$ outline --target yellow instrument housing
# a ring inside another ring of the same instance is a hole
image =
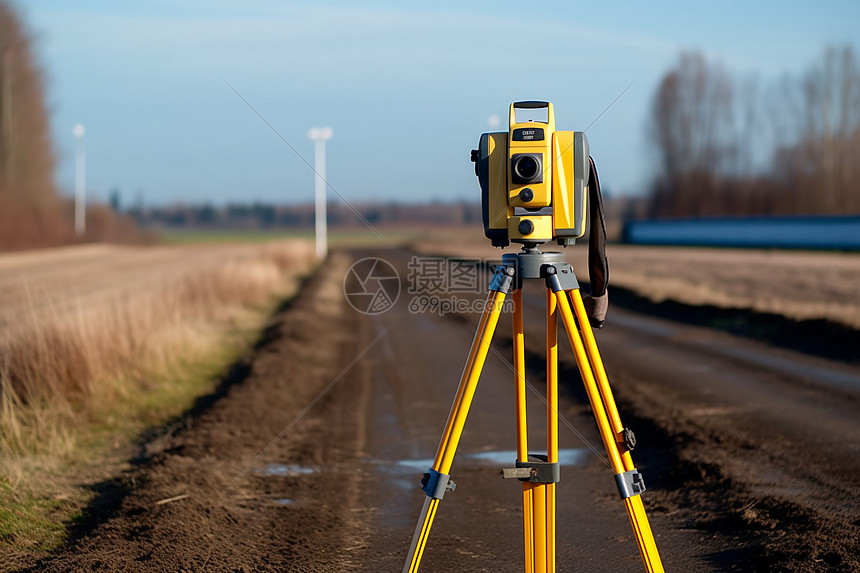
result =
[[[551,103],[547,102],[547,122],[532,121],[517,123],[515,104],[511,104],[509,110],[508,155],[511,159],[520,154],[534,154],[542,157],[540,168],[543,174],[541,182],[523,183],[516,183],[512,172],[514,164],[513,160],[507,162],[508,204],[512,207],[537,208],[550,206],[552,199],[552,172],[549,166],[552,161],[552,138],[555,128],[554,111]],[[521,201],[520,194],[526,188],[531,189],[534,195],[533,199],[527,202]],[[527,134],[531,132],[534,139],[527,139],[528,135],[524,135],[518,140],[516,134]],[[540,134],[540,139],[536,138],[534,134]]]
[[[558,131],[553,134],[552,154],[553,158],[552,171],[552,182],[553,227],[556,238],[578,238],[583,236],[585,232],[587,205],[588,157],[588,145],[583,132]],[[586,183],[582,184],[583,179]]]
[[[528,215],[524,216],[513,216],[507,219],[508,230],[508,237],[513,241],[532,241],[541,243],[553,240],[553,224],[552,217],[548,215]],[[530,220],[534,226],[534,230],[528,234],[521,233],[518,228],[520,223],[525,220]]]
[[[589,148],[584,132],[556,131],[553,105],[549,102],[513,102],[509,109],[509,130],[505,132],[484,133],[472,155],[482,192],[482,211],[485,234],[495,246],[505,247],[512,241],[534,246],[554,239],[567,246],[585,234]],[[546,121],[516,121],[516,110],[523,109],[546,109]],[[534,230],[526,235],[519,232],[519,222],[530,219],[534,226]]]

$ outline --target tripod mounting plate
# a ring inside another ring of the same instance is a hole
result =
[[[579,288],[572,269],[566,261],[563,253],[557,252],[524,251],[517,253],[510,253],[502,255],[502,265],[515,268],[514,283],[513,289],[517,290],[522,288],[522,279],[544,279],[548,275],[545,271],[547,266],[555,267],[565,276],[560,278],[565,278],[563,289],[568,290]]]
[[[559,252],[521,252],[519,253],[510,253],[502,255],[502,261],[504,265],[515,267],[517,279],[536,279],[543,278],[540,271],[542,265],[547,264],[565,263],[565,259],[563,254]]]

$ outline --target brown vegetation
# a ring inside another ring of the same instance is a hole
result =
[[[55,196],[52,182],[54,162],[51,146],[47,114],[43,100],[43,87],[40,73],[35,64],[30,49],[30,40],[13,11],[5,1],[0,6],[0,178],[2,182],[2,196],[22,204],[45,206],[54,202]]]
[[[756,78],[739,79],[698,53],[683,53],[675,66],[664,76],[655,95],[648,132],[658,154],[658,174],[651,191],[650,216],[663,217],[780,214],[844,214],[860,212],[860,66],[850,47],[827,49],[821,58],[798,77],[787,76],[774,84],[763,88]]]
[[[171,385],[183,368],[205,359],[224,345],[225,333],[241,324],[249,306],[261,305],[294,284],[298,274],[308,270],[312,257],[311,245],[303,241],[248,247],[245,256],[209,257],[207,264],[195,266],[193,272],[183,272],[175,267],[147,269],[151,275],[163,274],[160,281],[135,291],[126,291],[122,297],[110,296],[65,304],[59,299],[46,304],[29,300],[29,312],[16,314],[0,333],[0,458],[4,469],[0,481],[15,483],[22,478],[27,465],[18,462],[33,454],[48,454],[59,461],[76,446],[68,431],[99,416],[131,396],[157,393],[160,386]],[[227,255],[224,247],[212,247]]]
[[[0,0],[0,250],[21,249],[65,244],[78,241],[106,240],[127,242],[141,239],[134,223],[128,218],[118,217],[106,207],[94,205],[87,210],[89,223],[85,237],[76,237],[72,228],[71,204],[60,197],[53,183],[54,161],[47,111],[44,103],[42,75],[32,55],[30,38],[8,2]]]
[[[35,64],[30,49],[30,40],[10,6],[5,2],[0,2],[0,248],[18,248],[29,245],[40,246],[65,242],[73,237],[69,223],[65,220],[53,183],[54,158],[50,138],[47,114],[44,103],[41,75]]]

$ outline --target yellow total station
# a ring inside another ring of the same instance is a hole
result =
[[[541,101],[523,101],[510,104],[508,132],[482,133],[477,149],[471,152],[482,193],[482,211],[484,231],[494,246],[505,247],[513,241],[531,247],[554,240],[567,247],[584,234],[589,180],[588,143],[584,132],[556,131],[553,104]]]

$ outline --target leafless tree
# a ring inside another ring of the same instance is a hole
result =
[[[674,68],[665,75],[654,98],[649,132],[659,157],[658,185],[662,190],[664,204],[657,209],[661,215],[705,215],[719,209],[719,198],[715,193],[719,175],[733,164],[737,151],[734,144],[733,84],[731,78],[720,66],[710,63],[699,53],[682,53]]]
[[[760,214],[860,213],[860,64],[850,47],[828,48],[817,62],[799,76],[786,75],[762,89],[756,78],[735,79],[697,53],[683,53],[674,67],[663,77],[655,96],[648,130],[659,158],[659,171],[651,193],[651,214],[659,216],[743,215]]]
[[[830,213],[856,211],[860,206],[856,200],[860,178],[858,167],[860,155],[857,145],[858,130],[860,126],[860,66],[850,47],[827,49],[821,60],[810,68],[802,79],[802,92],[804,99],[804,113],[801,119],[803,138],[798,143],[803,157],[806,188],[815,185],[820,204],[817,210]]]
[[[55,202],[57,198],[53,183],[53,170],[54,162],[47,116],[44,102],[41,75],[34,62],[30,49],[30,40],[14,12],[7,2],[0,2],[0,195],[18,202],[45,204]]]

